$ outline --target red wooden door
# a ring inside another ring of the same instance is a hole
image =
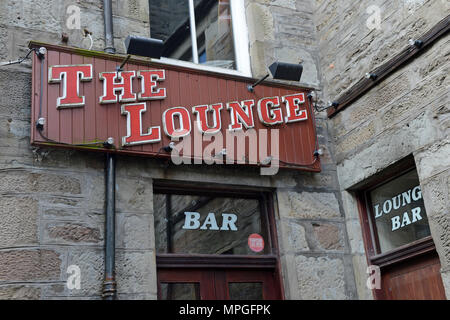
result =
[[[277,281],[277,275],[275,271],[265,270],[213,269],[162,269],[158,271],[158,299],[163,300],[277,300],[281,299],[281,290]]]
[[[440,273],[440,261],[435,251],[428,254],[422,255],[382,269],[382,293],[380,298],[390,300],[445,300],[446,298],[444,289]]]

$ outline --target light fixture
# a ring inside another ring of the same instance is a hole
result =
[[[44,47],[40,47],[37,51],[36,49],[36,53],[39,59],[43,59],[45,56],[47,52],[47,49]]]
[[[377,74],[373,73],[366,73],[365,76],[366,79],[369,79],[375,81],[377,78],[378,77]]]
[[[319,149],[314,152],[314,157],[316,157],[316,158],[323,155],[324,154],[322,149]]]
[[[127,50],[127,54],[142,56],[151,58],[160,59],[163,51],[164,43],[162,40],[151,38],[147,38],[135,36],[128,36],[125,41],[125,46]]]
[[[45,118],[39,118],[36,123],[36,127],[38,131],[39,129],[40,131],[44,129],[45,123]]]
[[[175,146],[175,142],[169,142],[171,143],[167,146],[162,147],[161,149],[166,152],[169,153],[171,153],[173,149],[174,150],[175,149],[176,150]]]
[[[215,154],[214,158],[222,157],[226,157],[227,153],[227,150],[226,149],[222,149],[219,153]]]
[[[266,75],[253,84],[247,86],[248,92],[254,92],[254,88],[266,79],[272,74],[273,79],[281,80],[294,81],[300,81],[303,72],[303,68],[302,64],[293,64],[281,62],[274,62],[269,68],[270,73]]]
[[[270,156],[261,161],[261,164],[264,165],[268,165],[272,162],[273,158],[274,157]]]
[[[331,107],[337,108],[339,105],[339,103],[334,101],[329,101],[328,104],[329,109]]]
[[[116,67],[116,72],[120,72],[123,71],[123,68],[128,61],[131,57],[131,56],[129,53],[127,56],[121,64],[121,65]]]
[[[421,40],[410,39],[409,42],[410,46],[414,46],[418,48],[421,48],[423,45],[423,41]]]
[[[28,51],[25,57],[17,59],[17,60],[10,61],[4,62],[0,62],[0,67],[5,66],[13,65],[16,64],[20,64],[24,61],[29,58],[30,54],[34,51],[40,60],[42,60],[47,52],[47,49],[44,47],[42,47],[38,49],[33,48]]]
[[[103,143],[103,144],[105,148],[112,148],[114,146],[114,142],[115,142],[114,138],[110,137]]]

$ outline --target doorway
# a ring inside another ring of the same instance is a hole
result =
[[[162,183],[155,183],[154,188],[155,237],[158,286],[158,299],[165,300],[277,300],[283,298],[275,221],[273,211],[273,200],[271,191],[233,189],[225,187],[212,186],[208,188],[201,188],[190,185],[181,185]]]
[[[414,163],[414,159],[411,157],[388,169],[386,173],[374,179],[357,191],[358,204],[368,265],[378,267],[381,279],[380,284],[373,289],[374,298],[381,300],[446,300],[445,293],[440,272],[440,263],[430,231],[419,179]]]

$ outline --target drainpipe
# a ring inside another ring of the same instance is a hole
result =
[[[115,171],[116,163],[115,156],[110,153],[106,153],[105,180],[105,203],[106,211],[105,234],[105,271],[103,285],[103,300],[115,300],[117,297],[117,285],[115,277],[115,183]],[[105,42],[105,52],[115,54],[113,27],[112,0],[103,0],[104,18]]]
[[[105,41],[105,47],[104,51],[108,53],[114,54],[116,51],[114,45],[113,21],[112,6],[112,0],[103,0],[104,19]]]
[[[105,244],[105,273],[103,285],[103,300],[115,300],[116,298],[117,286],[115,278],[115,164],[115,155],[107,152],[106,159],[105,180],[106,202]]]

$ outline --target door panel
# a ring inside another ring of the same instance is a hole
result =
[[[175,300],[179,297],[183,299],[180,295],[174,295],[174,292],[166,291],[165,285],[170,289],[172,283],[172,291],[175,284],[179,286],[183,285],[192,284],[195,286],[199,300],[209,300],[214,298],[209,298],[215,296],[214,281],[214,275],[209,270],[195,269],[196,270],[188,269],[182,269],[168,270],[163,269],[158,271],[158,299],[163,300]]]
[[[444,289],[440,273],[440,262],[437,254],[434,252],[415,258],[409,259],[404,262],[382,270],[382,282],[383,298],[390,300],[445,300],[446,298]]]
[[[252,287],[256,290],[258,290],[260,284],[262,291],[262,300],[277,300],[281,299],[281,293],[280,286],[276,284],[276,273],[269,271],[251,271],[241,271],[231,270],[226,272],[227,299],[234,298],[231,296],[230,298],[230,286],[240,284],[246,284],[246,289]],[[253,298],[258,296],[258,292],[249,292],[249,297],[247,298],[241,293],[239,296],[244,300],[254,300]]]
[[[163,269],[158,271],[158,299],[165,300],[187,299],[216,300],[276,300],[281,299],[281,291],[280,286],[276,281],[276,271],[248,270],[205,269]]]

